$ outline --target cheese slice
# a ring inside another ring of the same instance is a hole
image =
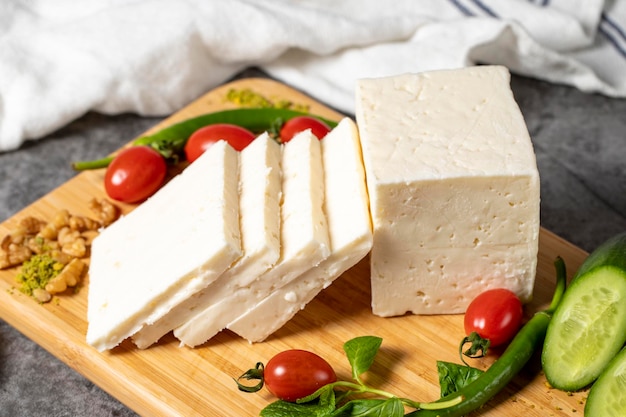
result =
[[[182,325],[192,317],[239,288],[247,285],[271,267],[278,259],[280,252],[280,207],[281,181],[280,166],[281,150],[279,144],[264,133],[258,137],[240,153],[239,176],[239,218],[243,256],[221,275],[216,281],[178,305],[166,315],[151,325],[146,326],[133,336],[133,340],[139,348],[146,348],[155,343],[164,335],[175,328]]]
[[[113,348],[147,324],[154,323],[177,305],[215,280],[241,255],[238,207],[238,175],[238,154],[222,140],[213,146],[180,174],[170,181],[148,200],[107,228],[93,241],[91,263],[89,271],[88,318],[87,342],[100,351]]]
[[[247,312],[229,324],[228,328],[251,342],[260,342],[280,328],[302,309],[321,291],[328,286],[338,277],[365,257],[372,245],[372,233],[368,197],[357,127],[351,119],[345,118],[321,141],[324,176],[325,199],[324,204],[328,224],[331,252],[330,256],[317,266],[308,270],[284,286],[276,290]]]
[[[174,330],[174,334],[184,345],[195,346],[203,343],[225,328],[228,324],[252,307],[272,292],[286,284],[305,271],[323,261],[330,254],[327,222],[323,211],[324,189],[320,144],[318,139],[308,130],[297,135],[283,146],[281,159],[282,175],[282,198],[280,210],[281,219],[280,238],[280,257],[274,266],[249,284],[233,291],[229,287],[222,285],[212,288],[214,303],[181,326]]]
[[[494,287],[510,288],[525,302],[531,298],[536,270],[539,227],[539,177],[532,145],[524,120],[510,89],[510,74],[506,68],[498,66],[481,66],[470,68],[360,80],[357,87],[356,116],[361,138],[374,228],[374,241],[371,256],[372,309],[378,316],[393,316],[411,312],[418,314],[462,313],[473,298],[481,292]]]

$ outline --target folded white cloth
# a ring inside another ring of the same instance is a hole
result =
[[[345,112],[352,113],[355,79],[473,65],[478,63],[503,64],[515,73],[616,97],[626,97],[626,1],[572,0],[395,0],[383,3],[379,0],[106,0],[6,0],[0,3],[0,152],[18,148],[26,139],[38,139],[91,110],[112,114],[132,111],[142,115],[167,115],[249,66],[261,67],[271,75]]]

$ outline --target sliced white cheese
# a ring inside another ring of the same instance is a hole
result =
[[[271,267],[278,259],[280,252],[280,210],[281,180],[280,167],[281,149],[279,144],[264,133],[254,141],[240,153],[239,176],[239,201],[240,207],[239,216],[243,256],[210,285],[181,303],[152,325],[146,326],[133,336],[133,340],[139,348],[145,348],[155,343],[164,335],[175,328],[182,325],[192,317],[239,288],[247,285]]]
[[[372,243],[372,233],[367,190],[357,127],[351,119],[345,118],[321,141],[324,176],[325,197],[324,204],[329,230],[331,255],[317,266],[305,272],[284,286],[276,290],[247,312],[228,325],[228,328],[251,342],[262,341],[281,327],[303,308],[322,290],[327,287],[339,276],[362,259],[370,250]]]
[[[155,322],[177,305],[212,282],[241,255],[238,207],[238,155],[226,142],[218,142],[181,173],[170,181],[148,200],[104,230],[93,242],[89,278],[87,343],[102,351],[114,347],[144,326]]]
[[[358,81],[356,115],[362,143],[374,229],[374,241],[371,256],[372,305],[374,314],[382,316],[400,315],[409,312],[420,314],[462,313],[475,296],[489,288],[502,287],[511,289],[525,301],[531,299],[536,269],[539,227],[539,177],[531,141],[521,113],[510,89],[510,76],[506,68],[497,66],[481,66],[463,69],[362,80]]]
[[[281,227],[280,232],[281,247],[279,260],[272,268],[247,285],[233,291],[224,284],[212,288],[214,303],[181,326],[174,330],[174,334],[184,345],[195,346],[203,343],[225,328],[231,322],[256,304],[272,292],[286,284],[305,271],[323,261],[330,253],[327,223],[323,210],[324,193],[323,174],[319,140],[308,130],[297,135],[283,146],[281,163],[282,175]]]

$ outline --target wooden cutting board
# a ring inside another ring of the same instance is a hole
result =
[[[350,368],[342,349],[343,342],[357,336],[374,335],[383,337],[383,345],[367,377],[371,385],[417,401],[432,401],[439,397],[436,360],[458,362],[458,344],[463,336],[462,315],[380,318],[373,315],[370,308],[369,268],[368,257],[335,281],[291,321],[263,343],[251,344],[226,330],[199,348],[181,348],[171,334],[150,349],[140,350],[128,341],[109,352],[99,353],[85,343],[88,278],[78,293],[61,295],[56,302],[41,305],[15,288],[16,269],[0,271],[0,316],[31,339],[141,415],[148,416],[254,416],[273,399],[266,390],[253,394],[239,393],[233,379],[259,361],[267,362],[274,354],[291,347],[315,351],[333,365],[340,379],[351,380]],[[529,365],[505,390],[473,416],[582,416],[586,392],[568,394],[548,387],[536,360]],[[286,100],[309,107],[310,112],[338,120],[342,115],[282,84],[267,79],[242,79],[215,89],[153,128],[157,130],[170,124],[202,113],[239,106],[226,98],[229,91],[250,89],[274,101]],[[90,215],[87,205],[90,199],[106,197],[103,188],[104,169],[82,173],[34,203],[0,225],[0,239],[22,218],[31,214],[48,220],[60,208],[68,208],[72,213]],[[547,305],[555,285],[553,261],[557,255],[564,258],[571,276],[588,254],[542,228],[534,301],[525,307],[528,315]],[[486,369],[499,355],[494,351],[488,358],[474,361],[472,365]],[[126,212],[133,206],[119,205]]]

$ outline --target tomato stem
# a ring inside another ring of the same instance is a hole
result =
[[[251,393],[258,392],[263,388],[264,384],[264,364],[261,362],[257,362],[254,368],[248,370],[243,374],[236,379],[234,377],[233,379],[236,383],[240,391]],[[245,385],[238,382],[242,379],[251,380],[259,380],[258,384],[251,386]]]
[[[469,366],[463,357],[466,356],[472,358],[481,358],[486,356],[490,345],[489,339],[482,338],[477,332],[473,331],[468,337],[463,338],[459,346],[459,354],[462,362],[467,366]],[[463,348],[467,343],[471,344],[469,348],[463,353]]]

